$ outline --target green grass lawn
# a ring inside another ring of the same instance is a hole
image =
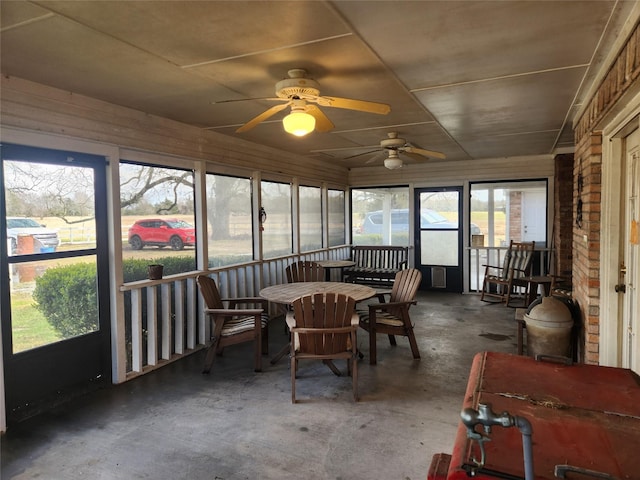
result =
[[[15,353],[51,343],[61,340],[62,336],[47,322],[45,318],[34,306],[34,302],[30,292],[12,292],[11,297],[12,330],[13,334],[13,353]]]

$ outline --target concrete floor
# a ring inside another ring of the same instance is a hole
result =
[[[391,347],[386,336],[378,335],[378,366],[368,365],[368,334],[360,330],[358,340],[365,357],[359,364],[360,403],[353,403],[350,377],[336,377],[320,362],[301,362],[297,387],[298,404],[291,404],[289,365],[287,356],[274,366],[265,358],[263,373],[253,373],[251,345],[230,346],[216,362],[209,376],[200,373],[204,355],[200,352],[133,381],[94,392],[33,418],[11,425],[1,439],[1,479],[156,479],[224,480],[249,479],[389,479],[412,480],[425,479],[433,453],[451,451],[472,357],[482,350],[516,353],[516,326],[513,309],[481,302],[477,296],[422,292],[411,311],[422,358],[413,361],[406,338],[399,338],[397,347]],[[270,329],[270,354],[274,354],[287,341],[280,318]]]

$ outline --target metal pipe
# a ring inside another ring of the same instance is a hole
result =
[[[521,433],[522,435],[523,452],[524,460],[525,480],[534,480],[533,460],[532,441],[532,427],[530,422],[525,417],[514,416],[514,423]]]
[[[474,440],[478,441],[481,451],[482,457],[480,462],[474,459],[479,469],[483,468],[485,461],[485,455],[484,444],[489,438],[474,430],[477,424],[483,425],[484,433],[489,434],[493,425],[498,425],[506,428],[516,426],[522,435],[525,480],[534,480],[532,441],[532,427],[530,422],[525,417],[513,416],[506,412],[498,414],[492,411],[490,404],[481,404],[478,404],[478,410],[467,408],[463,409],[461,413],[461,419],[467,430],[467,437]]]

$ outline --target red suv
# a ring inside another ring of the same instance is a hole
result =
[[[195,228],[189,224],[181,220],[175,219],[143,219],[137,221],[129,228],[128,235],[128,242],[134,250],[139,250],[148,245],[162,247],[169,246],[174,250],[181,250],[186,246],[195,246]]]

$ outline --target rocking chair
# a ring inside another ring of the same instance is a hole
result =
[[[530,276],[535,242],[515,242],[511,239],[509,248],[506,252],[502,267],[489,265],[485,265],[485,273],[482,290],[481,300],[489,302],[504,302],[506,306],[511,306],[510,303],[518,288],[525,289],[523,296],[527,299],[527,291],[529,287],[529,282],[524,278]]]

